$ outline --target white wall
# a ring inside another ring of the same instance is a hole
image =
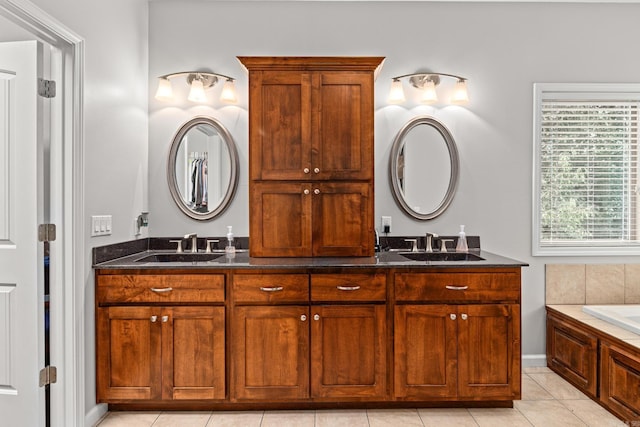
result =
[[[85,253],[83,259],[73,260],[84,263],[86,279],[83,284],[85,293],[85,312],[79,315],[84,320],[86,376],[85,405],[87,413],[98,413],[95,400],[94,284],[90,253],[92,247],[134,239],[133,218],[147,208],[148,104],[147,84],[148,76],[148,6],[146,0],[111,0],[107,2],[80,0],[31,0],[35,4],[85,40],[84,126],[85,176],[76,178],[84,180],[85,236]],[[91,215],[113,215],[113,235],[91,239],[89,227]]]
[[[376,149],[376,225],[383,214],[393,217],[392,234],[457,233],[459,224],[466,224],[469,235],[480,235],[484,249],[530,263],[523,271],[523,353],[530,356],[544,354],[544,264],[558,262],[635,262],[637,258],[532,258],[531,253],[532,159],[532,95],[534,82],[637,82],[640,75],[640,58],[637,54],[639,4],[371,2],[212,2],[167,0],[150,2],[149,89],[154,92],[157,75],[202,67],[238,78],[239,105],[235,106],[191,107],[186,104],[167,106],[151,99],[149,136],[149,201],[152,235],[163,236],[197,232],[201,235],[223,235],[226,225],[233,225],[237,235],[248,235],[247,172],[247,77],[235,57],[241,55],[379,55],[388,58],[376,83]],[[174,205],[166,185],[165,167],[171,139],[179,125],[198,113],[214,115],[228,128],[239,146],[241,162],[241,188],[224,217],[202,224],[187,218]],[[448,210],[440,218],[427,222],[413,221],[398,209],[391,195],[387,176],[390,147],[396,133],[411,117],[424,114],[436,116],[450,129],[457,143],[461,160],[460,180],[457,194]],[[427,70],[467,76],[471,101],[465,108],[418,106],[416,102],[390,107],[386,102],[391,76]]]

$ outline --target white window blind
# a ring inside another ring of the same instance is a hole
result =
[[[577,85],[566,90],[559,90],[537,91],[536,119],[535,194],[534,254],[605,254],[640,253],[638,198],[638,136],[640,101],[640,93],[632,91],[621,91],[620,85],[611,88],[606,85]]]

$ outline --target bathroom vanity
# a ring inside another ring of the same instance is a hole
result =
[[[119,409],[219,409],[432,406],[511,406],[513,400],[520,398],[520,271],[523,263],[482,251],[477,261],[415,261],[392,251],[372,257],[342,258],[251,258],[243,251],[231,259],[222,254],[210,261],[158,262],[148,256],[168,253],[151,249],[125,254],[119,249],[116,260],[104,255],[94,263],[96,283],[97,400]]]

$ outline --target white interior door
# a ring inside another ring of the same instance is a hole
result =
[[[38,242],[37,227],[42,218],[42,170],[43,162],[39,155],[38,135],[41,122],[38,118],[37,78],[41,71],[42,46],[35,41],[0,43],[0,426],[43,426],[45,418],[44,389],[39,387],[39,371],[43,365],[44,355],[43,282],[43,245]]]

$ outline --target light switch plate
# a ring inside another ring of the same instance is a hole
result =
[[[91,236],[98,236],[111,235],[112,231],[112,215],[95,215],[91,217]]]

